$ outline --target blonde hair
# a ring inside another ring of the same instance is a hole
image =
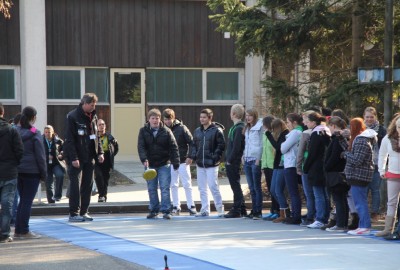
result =
[[[241,104],[234,104],[231,108],[231,113],[232,113],[237,117],[235,118],[241,119],[243,118],[245,110],[243,105]]]

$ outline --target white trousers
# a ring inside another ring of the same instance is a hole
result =
[[[200,193],[201,203],[202,204],[200,212],[206,212],[210,213],[210,202],[208,194],[208,188],[209,188],[213,197],[216,209],[223,207],[222,199],[218,183],[218,174],[219,168],[218,166],[214,167],[204,168],[197,166],[197,176],[198,188]]]
[[[396,216],[396,213],[399,199],[400,187],[400,179],[389,179],[391,178],[387,179],[387,193],[388,197],[387,208],[387,216]]]
[[[181,163],[178,170],[176,172],[173,168],[173,166],[171,166],[171,185],[170,183],[172,202],[174,207],[180,208],[181,204],[180,205],[179,192],[179,186],[181,180],[182,184],[182,185],[184,189],[186,197],[187,206],[189,209],[193,206],[195,206],[193,199],[192,192],[191,174],[190,170],[190,166],[185,163]]]

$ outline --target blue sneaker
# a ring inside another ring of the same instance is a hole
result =
[[[264,215],[262,219],[265,220],[269,220],[269,218],[270,218],[275,214],[271,213],[267,214],[265,217]]]
[[[275,213],[270,217],[265,219],[265,220],[270,221],[277,219],[279,216],[277,213]]]

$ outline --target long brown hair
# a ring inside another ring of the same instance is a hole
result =
[[[351,138],[349,144],[349,150],[353,149],[352,148],[352,144],[354,140],[356,137],[357,136],[367,129],[363,119],[358,117],[359,118],[353,118],[350,122],[350,126]]]
[[[288,129],[285,123],[282,119],[277,118],[273,120],[271,124],[272,130],[272,134],[275,140],[276,141],[277,141],[279,137],[282,132]]]
[[[399,137],[399,133],[397,131],[397,124],[399,124],[400,126],[400,115],[398,115],[392,120],[387,130],[388,139],[389,138],[394,139],[398,139]]]
[[[243,130],[243,135],[246,131],[247,130],[252,128],[250,127],[252,127],[257,123],[258,119],[258,112],[256,110],[252,109],[248,109],[247,111],[246,109],[246,114],[247,114],[253,117],[253,121],[250,123],[246,123],[246,125],[244,129]]]

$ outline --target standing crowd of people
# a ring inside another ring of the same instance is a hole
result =
[[[319,108],[313,108],[300,114],[291,112],[283,119],[269,115],[263,118],[259,117],[257,110],[244,108],[240,103],[231,107],[230,115],[232,122],[226,140],[224,134],[225,127],[214,120],[213,112],[208,108],[201,110],[199,117],[200,126],[191,133],[171,108],[162,112],[155,108],[148,111],[146,124],[139,130],[137,146],[140,160],[145,168],[155,170],[155,177],[147,181],[149,200],[148,219],[156,219],[161,212],[163,218],[168,220],[182,212],[178,189],[181,182],[186,196],[186,208],[189,214],[198,217],[205,217],[211,214],[209,192],[211,193],[218,216],[226,218],[246,218],[307,227],[311,229],[322,229],[328,232],[346,232],[352,235],[371,235],[371,222],[376,221],[383,210],[381,201],[387,201],[385,228],[375,235],[391,240],[400,240],[400,224],[395,228],[400,190],[400,115],[395,115],[387,130],[379,123],[376,110],[371,107],[365,109],[363,118],[357,117],[349,120],[342,110],[323,111]],[[96,113],[97,95],[86,92],[77,108],[67,114],[64,141],[57,135],[51,125],[44,127],[43,135],[34,126],[37,115],[35,108],[26,106],[11,125],[4,118],[4,108],[0,103],[0,170],[4,172],[0,176],[1,216],[1,242],[10,242],[14,239],[35,239],[41,237],[28,229],[32,204],[41,179],[46,183],[46,196],[49,204],[54,204],[62,198],[64,175],[68,173],[69,222],[92,221],[89,210],[94,178],[99,193],[98,202],[106,202],[111,169],[114,165],[114,157],[119,151],[117,140],[107,131],[105,121],[98,118]],[[227,176],[233,193],[233,206],[226,213],[219,188],[218,177],[220,165],[224,157]],[[197,210],[193,197],[191,170],[192,163],[196,165],[197,181],[202,206]],[[247,209],[240,181],[241,170],[245,175],[250,193],[251,209]],[[271,196],[271,206],[268,214],[263,213],[263,198],[266,189]],[[303,191],[307,213],[301,215]],[[10,224],[15,224],[15,231],[12,238]],[[263,191],[262,173],[267,183]],[[367,198],[371,191],[371,204]]]

